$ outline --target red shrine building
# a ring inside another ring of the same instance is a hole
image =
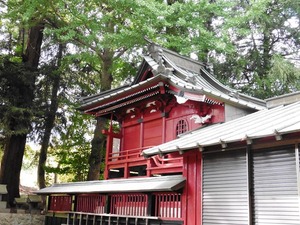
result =
[[[134,81],[130,84],[91,96],[82,98],[80,110],[95,117],[104,117],[110,120],[110,128],[102,132],[107,136],[105,180],[57,184],[40,190],[38,194],[47,196],[46,225],[66,224],[91,225],[205,225],[228,224],[246,225],[255,224],[259,225],[300,224],[300,171],[299,154],[300,132],[300,94],[297,93],[265,100],[257,99],[240,93],[223,85],[215,79],[207,65],[183,56],[154,44],[149,44],[148,55],[145,55]]]

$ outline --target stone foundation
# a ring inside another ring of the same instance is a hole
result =
[[[44,215],[36,214],[23,213],[17,212],[19,213],[0,212],[0,224],[3,225],[44,225],[45,217]]]

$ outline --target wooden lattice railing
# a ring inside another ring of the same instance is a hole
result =
[[[110,213],[115,214],[121,215],[140,216],[146,216],[147,214],[148,196],[145,194],[112,194],[111,197],[111,204]]]
[[[155,196],[155,212],[154,216],[156,216],[162,218],[173,218],[171,219],[178,218],[178,219],[182,218],[182,207],[181,194],[179,193],[156,193]]]
[[[95,194],[82,194],[77,196],[76,206],[75,211],[80,212],[97,213],[102,214],[100,213],[105,213],[105,207],[106,197],[105,195]]]
[[[108,213],[105,206],[107,202],[108,198],[110,198],[108,208],[110,214],[118,215],[133,216],[152,216],[164,219],[171,219],[180,220],[182,217],[182,204],[181,193],[167,192],[163,192],[161,193],[153,193],[153,198],[146,194],[140,193],[112,194],[108,195],[98,194],[81,194],[76,196],[74,212],[92,213],[99,214],[104,214]],[[63,212],[66,211],[72,211],[72,196],[54,196],[49,196],[49,211]],[[153,207],[149,206],[149,202],[152,198],[151,204],[154,204]],[[150,209],[154,209],[154,211]]]
[[[49,209],[47,210],[52,211],[60,212],[63,211],[71,211],[72,209],[72,196],[66,195],[67,196],[56,195],[52,195],[54,196],[49,196]]]

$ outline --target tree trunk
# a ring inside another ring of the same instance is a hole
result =
[[[19,197],[19,183],[23,157],[25,149],[27,135],[30,130],[30,115],[25,115],[26,111],[28,112],[32,109],[32,105],[34,97],[35,77],[35,72],[38,66],[43,35],[43,31],[44,25],[37,25],[29,30],[27,47],[23,59],[24,66],[29,72],[23,83],[16,87],[21,96],[15,96],[19,99],[14,102],[16,108],[23,108],[25,112],[22,124],[18,124],[13,116],[12,117],[8,127],[13,131],[18,127],[22,127],[22,134],[16,132],[6,137],[7,139],[1,164],[0,181],[1,184],[7,184],[8,198],[8,207],[15,207],[14,200],[15,197]]]
[[[97,117],[96,120],[96,126],[95,126],[93,139],[91,145],[91,153],[89,159],[89,168],[87,180],[99,180],[100,178],[101,171],[100,169],[102,161],[103,163],[104,158],[102,153],[105,152],[106,148],[106,136],[103,135],[102,132],[107,123],[107,119],[106,119],[102,117]]]
[[[14,198],[20,196],[19,192],[20,178],[20,174],[21,168],[24,152],[26,141],[26,134],[21,135],[13,135],[10,137],[8,137],[5,145],[4,154],[2,159],[1,168],[0,179],[0,183],[7,185],[8,195],[6,199],[8,203],[8,207],[14,207]]]
[[[52,73],[53,81],[51,96],[51,101],[50,108],[46,115],[45,122],[45,128],[42,140],[39,158],[38,171],[38,180],[39,188],[43,188],[46,187],[45,172],[45,167],[46,163],[49,144],[50,139],[51,135],[51,132],[54,126],[56,114],[58,107],[58,95],[57,95],[59,90],[61,77],[59,73],[55,73],[56,69],[55,69],[53,75]],[[57,69],[59,68],[61,63],[63,52],[63,51],[65,47],[64,45],[60,44],[57,56]]]
[[[40,56],[41,48],[42,43],[43,35],[44,24],[41,24],[30,28],[29,32],[27,45],[24,57],[24,60],[23,60],[28,69],[33,71],[37,70],[39,64],[39,60]]]
[[[98,117],[95,127],[93,139],[91,145],[91,153],[89,159],[89,168],[87,180],[98,180],[100,177],[100,171],[101,163],[104,162],[104,157],[106,149],[106,136],[102,135],[102,130],[105,129],[107,123],[107,119]],[[101,54],[102,62],[101,87],[101,91],[110,90],[113,79],[111,74],[111,70],[113,62],[113,52],[108,49],[104,49],[102,56]]]

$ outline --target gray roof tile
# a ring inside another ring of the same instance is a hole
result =
[[[284,106],[279,106],[275,108],[262,110],[240,118],[221,124],[214,125],[196,130],[183,135],[177,139],[143,151],[143,155],[147,157],[153,155],[193,149],[201,147],[201,148],[216,145],[225,144],[244,141],[253,139],[286,134],[296,132],[300,132],[300,101],[298,102]]]
[[[159,78],[170,84],[174,85],[183,91],[190,92],[197,94],[203,94],[225,103],[239,105],[243,107],[258,110],[266,109],[266,102],[262,100],[239,93],[235,90],[226,86],[221,83],[208,72],[205,67],[205,64],[183,56],[169,50],[161,48],[156,54],[151,53],[149,56],[144,56],[144,60],[142,64],[143,69],[147,64],[155,76],[144,81],[139,82],[138,78],[130,85],[121,87],[92,96],[83,98],[81,100],[81,107],[79,107],[82,111],[94,109],[98,107],[106,99],[117,96],[129,94],[133,90],[143,86],[148,82],[153,82],[153,79],[157,80]],[[154,54],[156,58],[150,57]],[[157,54],[161,54],[158,58]],[[142,74],[138,74],[138,76],[142,76]]]

